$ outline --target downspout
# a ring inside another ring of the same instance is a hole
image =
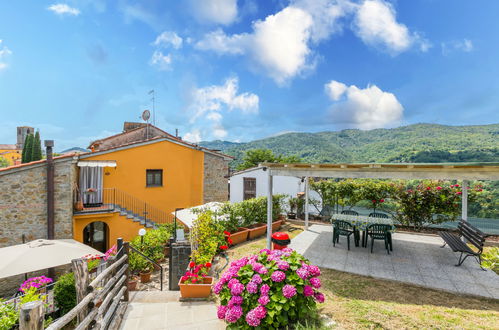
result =
[[[54,140],[45,140],[44,144],[46,148],[47,175],[47,239],[51,240],[55,238],[54,204],[54,173],[53,152]]]

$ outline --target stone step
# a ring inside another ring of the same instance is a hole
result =
[[[157,303],[174,302],[179,301],[180,295],[180,291],[134,291],[130,293],[130,303]]]

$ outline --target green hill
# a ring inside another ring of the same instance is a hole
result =
[[[200,142],[200,145],[208,148],[217,149],[236,157],[232,165],[236,167],[246,150],[258,148],[271,149],[274,153],[288,156],[293,155],[300,157],[306,162],[321,163],[354,162],[468,162],[476,161],[487,162],[499,162],[499,124],[472,126],[450,126],[431,124],[416,124],[392,129],[376,129],[367,131],[355,129],[350,129],[338,131],[311,133],[289,133],[245,143],[238,143],[223,141]]]

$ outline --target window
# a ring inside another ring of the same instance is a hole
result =
[[[150,169],[146,170],[146,186],[149,187],[161,187],[163,184],[163,170],[159,169]]]
[[[243,178],[243,199],[245,200],[249,199],[257,197],[256,196],[256,178]]]

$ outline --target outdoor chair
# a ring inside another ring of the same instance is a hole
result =
[[[346,236],[347,238],[347,246],[349,251],[350,249],[350,237],[353,233],[354,237],[354,241],[356,245],[357,246],[358,246],[359,238],[358,231],[356,231],[353,225],[348,222],[339,220],[337,220],[333,222],[333,245],[334,247],[337,242],[339,242],[339,236]]]
[[[353,210],[345,210],[341,211],[341,214],[350,215],[358,216],[359,214],[359,213]]]
[[[373,212],[369,214],[369,217],[382,218],[389,218],[389,216],[383,213],[382,213]]]
[[[371,224],[366,228],[367,234],[367,239],[371,236],[371,253],[373,253],[374,240],[384,240],[386,250],[389,255],[392,249],[392,243],[391,234],[390,230],[392,229],[392,225],[380,224]],[[367,240],[366,242],[366,248],[367,246]]]

